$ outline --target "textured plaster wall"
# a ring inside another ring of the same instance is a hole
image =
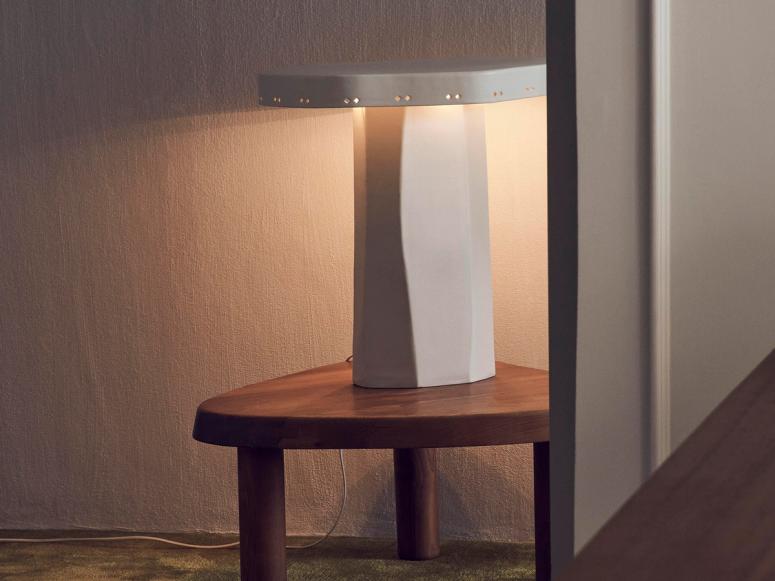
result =
[[[235,452],[195,443],[190,434],[196,403],[222,390],[345,358],[351,352],[352,186],[351,116],[342,111],[268,111],[255,108],[255,72],[269,67],[300,62],[476,55],[537,55],[543,53],[543,2],[514,0],[177,2],[83,0],[55,2],[0,1],[0,516],[0,527],[94,527],[157,530],[236,530]],[[547,366],[545,164],[545,100],[493,106],[488,117],[497,352],[503,360],[539,367]],[[530,447],[449,450],[441,453],[442,531],[451,536],[524,540],[532,536]],[[287,454],[289,532],[320,532],[330,524],[340,493],[335,452],[294,452]],[[347,451],[351,495],[338,533],[390,535],[393,527],[390,453]]]

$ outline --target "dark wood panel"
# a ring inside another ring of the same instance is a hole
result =
[[[560,578],[566,580],[701,580],[705,581],[724,580],[746,581],[775,579],[775,354],[774,350],[714,411],[592,540]]]
[[[199,405],[193,434],[197,440],[216,445],[276,448],[428,448],[541,442],[549,439],[548,372],[500,363],[495,377],[474,383],[440,387],[412,389],[368,389],[352,385],[351,364],[339,363],[244,387],[210,399]]]

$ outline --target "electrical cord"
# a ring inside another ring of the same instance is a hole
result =
[[[25,538],[0,538],[0,543],[49,543],[72,542],[104,542],[142,540],[157,542],[192,549],[224,549],[238,547],[239,541],[224,544],[212,545],[205,545],[186,543],[162,537],[139,535],[126,535],[122,536],[84,537]],[[343,450],[339,449],[339,459],[343,488],[341,500],[337,515],[332,525],[324,536],[310,543],[302,545],[287,545],[285,549],[305,549],[314,547],[328,539],[339,523],[346,503],[348,491]]]
[[[0,538],[0,543],[51,543],[74,542],[106,542],[140,540],[157,542],[192,549],[224,549],[238,547],[239,541],[224,544],[208,545],[185,543],[162,537],[142,535],[124,535],[122,536],[82,537],[27,538]],[[342,482],[342,497],[337,515],[332,525],[324,536],[310,543],[302,545],[286,545],[285,549],[305,549],[314,547],[328,539],[339,524],[347,499],[348,491],[343,450],[338,450]],[[351,362],[354,356],[350,355],[345,362]]]
[[[197,549],[222,549],[231,548],[239,545],[239,541],[231,543],[216,545],[199,545],[180,542],[165,538],[152,536],[138,535],[127,535],[125,536],[83,537],[66,537],[44,538],[0,538],[0,543],[53,543],[76,542],[106,542],[121,541],[142,540],[158,542],[186,548]]]
[[[287,549],[305,549],[314,547],[328,539],[337,526],[341,518],[346,503],[348,492],[343,450],[339,449],[338,451],[339,455],[342,483],[342,495],[339,510],[335,519],[332,525],[324,536],[308,544],[302,545],[295,545],[286,546]]]

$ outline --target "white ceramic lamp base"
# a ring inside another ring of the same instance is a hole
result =
[[[355,290],[353,382],[363,387],[422,387],[473,382],[495,375],[484,108],[477,105],[374,108],[355,109]]]

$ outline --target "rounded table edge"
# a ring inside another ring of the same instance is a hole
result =
[[[200,405],[197,411],[193,432],[193,439],[208,444],[229,447],[296,449],[376,449],[470,447],[526,444],[549,441],[549,409],[489,414],[411,418],[288,418],[224,415],[208,411]],[[306,430],[313,432],[327,432],[324,438],[316,437]],[[419,434],[417,423],[423,424]]]

